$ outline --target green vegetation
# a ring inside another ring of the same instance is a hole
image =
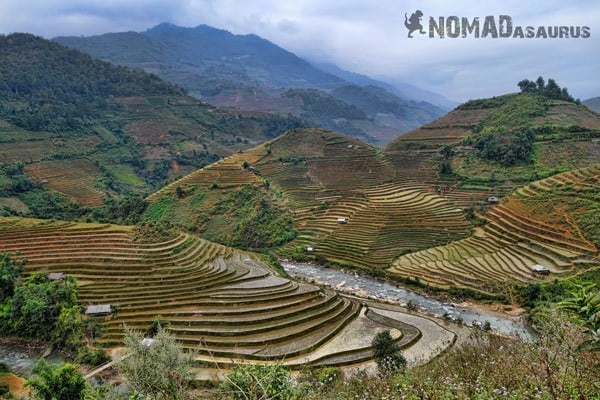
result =
[[[549,79],[547,85],[544,80],[540,75],[535,82],[525,79],[519,82],[518,85],[522,92],[529,93],[535,93],[550,99],[552,99],[572,102],[576,102],[574,98],[569,94],[567,88],[561,88],[553,79]],[[578,99],[576,103],[579,103]]]
[[[83,337],[83,322],[77,302],[77,289],[75,280],[71,277],[67,277],[63,280],[50,281],[45,274],[35,273],[23,281],[19,278],[24,268],[25,260],[15,261],[6,252],[0,255],[0,274],[2,286],[2,303],[0,307],[0,332],[7,334],[12,334],[31,339],[48,341],[64,349],[72,350],[81,344]]]
[[[495,131],[489,128],[485,128],[481,133],[481,137],[476,140],[475,147],[478,151],[478,155],[484,159],[497,162],[504,166],[509,166],[523,163],[528,164],[532,162],[532,158],[534,147],[534,133],[530,130],[520,130],[510,133],[503,129],[499,129]]]
[[[17,280],[20,276],[24,269],[26,262],[24,259],[18,261],[13,259],[8,253],[0,253],[0,302],[3,302],[14,295],[15,288],[17,284]]]
[[[117,104],[108,101],[109,96],[160,95],[183,95],[182,89],[162,81],[158,77],[123,67],[115,66],[106,62],[92,61],[91,57],[75,50],[70,50],[56,43],[38,38],[28,34],[14,34],[0,37],[0,74],[3,78],[3,83],[0,87],[0,117],[28,130],[54,132],[65,131],[83,131],[92,127],[91,120],[104,117],[118,108]],[[25,70],[21,69],[25,59],[30,66]]]
[[[584,329],[589,338],[579,345],[578,351],[591,351],[600,352],[600,290],[596,289],[596,283],[589,283],[585,285],[580,285],[575,289],[570,292],[570,297],[559,304],[565,309],[573,313],[577,316],[577,321]]]
[[[77,303],[77,290],[75,280],[69,276],[63,280],[49,281],[46,275],[37,272],[28,278],[16,288],[11,303],[11,312],[7,331],[27,338],[45,340],[53,339],[58,345],[77,345],[82,336],[82,325],[80,321],[79,309]]]
[[[66,363],[57,365],[49,364],[43,359],[40,359],[32,371],[36,375],[27,381],[26,385],[32,389],[34,395],[34,399],[45,400],[83,400],[85,395],[85,390],[87,386],[87,382],[76,365]]]
[[[125,216],[113,207],[124,197],[144,196],[176,177],[216,161],[222,157],[278,135],[287,130],[304,126],[297,117],[220,110],[185,95],[183,89],[167,83],[153,75],[93,59],[87,55],[41,38],[26,34],[14,34],[0,37],[0,75],[4,78],[0,87],[0,141],[2,145],[2,161],[0,165],[0,215],[12,215],[69,220],[109,220],[120,223],[135,223],[137,215]]]
[[[280,365],[265,365],[258,364],[254,365],[235,366],[232,372],[228,375],[221,385],[219,389],[220,398],[224,399],[239,400],[257,400],[261,399],[280,400],[288,400],[294,398],[291,378],[285,368]]]
[[[244,185],[237,191],[231,192],[220,199],[210,211],[210,214],[223,217],[232,221],[231,231],[224,234],[211,235],[207,238],[233,247],[258,249],[279,246],[288,242],[296,236],[293,226],[292,215],[280,206],[272,196],[264,195],[265,190],[256,186]]]
[[[396,342],[392,339],[389,329],[376,334],[372,342],[372,348],[375,361],[381,373],[387,373],[401,369],[406,366],[406,359],[400,354],[400,350]]]
[[[301,117],[307,120],[311,121],[324,128],[343,132],[348,135],[360,137],[367,137],[366,133],[361,129],[350,122],[353,120],[367,120],[368,116],[365,112],[353,105],[347,103],[321,91],[313,89],[289,89],[282,94],[282,97],[291,98],[299,98],[302,102],[302,110]]]
[[[149,344],[142,341],[143,337],[139,332],[129,331],[125,334],[124,342],[130,355],[117,364],[118,371],[125,376],[135,391],[144,399],[185,399],[193,377],[191,370],[194,356],[192,352],[184,352],[172,336],[162,329],[153,337],[153,342]]]
[[[595,399],[600,391],[600,385],[594,365],[600,360],[597,355],[589,352],[578,352],[577,348],[586,337],[580,327],[566,321],[564,316],[553,310],[547,314],[546,322],[538,327],[540,335],[535,342],[514,338],[488,335],[481,331],[474,331],[471,341],[424,365],[391,372],[382,376],[371,376],[359,374],[343,379],[335,379],[335,372],[306,370],[297,379],[297,383],[290,388],[286,398],[299,398],[308,400],[377,399],[397,400],[402,399],[479,399],[488,400],[506,398],[566,399],[571,398]],[[250,390],[258,388],[268,374],[261,369],[253,367],[242,367],[244,380],[239,380],[252,384],[235,386],[225,383],[218,392],[223,398],[260,399],[260,392]],[[238,397],[231,397],[234,390]],[[317,379],[320,375],[326,379]]]

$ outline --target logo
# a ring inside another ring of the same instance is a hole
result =
[[[419,33],[423,34],[427,33],[423,29],[421,22],[420,22],[423,16],[423,12],[419,10],[415,10],[417,11],[411,15],[410,18],[407,18],[407,14],[405,12],[405,20],[404,24],[409,31],[408,34],[409,39],[414,37],[410,35],[415,31],[419,29]]]
[[[408,18],[406,12],[404,24],[408,31],[408,38],[415,38],[411,35],[416,31],[421,34],[428,34],[428,38],[491,38],[538,39],[542,38],[547,39],[585,39],[591,37],[591,30],[589,26],[577,26],[565,25],[561,26],[549,25],[532,26],[528,25],[515,25],[511,16],[507,15],[476,17],[472,18],[452,16],[435,18],[430,16],[428,22],[428,32],[425,31],[421,21],[424,15],[421,10],[417,10]]]

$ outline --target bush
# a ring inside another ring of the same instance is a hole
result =
[[[380,372],[385,373],[405,368],[407,362],[405,358],[400,354],[398,345],[392,338],[389,330],[384,330],[386,331],[379,332],[374,338],[372,342],[372,348],[374,357],[380,371]]]
[[[11,372],[9,367],[5,364],[4,363],[0,363],[0,374],[6,374]]]
[[[86,386],[86,380],[78,370],[77,366],[70,364],[63,364],[55,365],[49,364],[41,358],[37,363],[33,370],[35,377],[27,381],[26,385],[32,388],[37,397],[44,400],[83,400]]]
[[[96,347],[89,347],[85,346],[85,347],[80,348],[77,354],[77,362],[89,365],[94,367],[102,364],[110,360],[110,358],[104,349]]]
[[[10,387],[8,383],[6,382],[0,382],[0,396],[2,396],[6,395],[10,393]]]
[[[220,386],[220,393],[224,399],[239,400],[257,400],[261,399],[280,400],[287,400],[291,398],[293,394],[291,380],[288,372],[282,365],[245,365],[243,366],[236,366],[226,379]]]

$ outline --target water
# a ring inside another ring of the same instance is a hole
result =
[[[388,283],[377,279],[313,264],[292,262],[285,260],[280,263],[290,276],[326,285],[337,290],[362,297],[366,297],[389,302],[395,302],[405,307],[409,302],[419,311],[437,317],[444,317],[456,320],[462,320],[465,325],[482,325],[488,322],[492,331],[500,333],[529,339],[533,337],[534,333],[521,319],[516,320],[456,306]]]
[[[29,354],[22,350],[11,346],[2,344],[0,347],[0,363],[4,364],[12,371],[20,375],[29,376],[31,371],[41,356],[41,354]],[[62,357],[52,354],[45,359],[50,363],[59,363],[63,361]]]

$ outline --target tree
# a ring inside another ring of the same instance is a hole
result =
[[[185,353],[177,343],[174,338],[161,328],[151,343],[142,342],[143,336],[138,332],[127,330],[125,337],[125,344],[129,354],[117,364],[118,371],[125,376],[136,391],[150,399],[183,399],[193,377],[191,369],[194,357],[192,353]]]
[[[518,82],[518,85],[522,93],[535,93],[550,99],[553,99],[579,103],[579,100],[576,101],[568,92],[567,88],[563,88],[561,89],[554,79],[549,79],[547,85],[544,80],[540,75],[535,82],[525,79]]]
[[[584,327],[589,338],[580,345],[579,350],[600,351],[600,291],[595,289],[595,284],[590,284],[586,285],[578,285],[571,293],[571,298],[560,303],[562,308],[575,314],[579,323]]]
[[[392,338],[389,330],[384,330],[377,334],[372,341],[371,346],[375,360],[381,372],[388,372],[404,368],[407,362],[405,358],[400,354],[400,350],[397,344]]]
[[[538,91],[541,92],[545,89],[545,82],[543,78],[544,77],[539,76],[536,81],[536,86]]]
[[[71,308],[77,306],[77,291],[75,278],[69,277],[62,281],[49,281],[46,275],[39,273],[34,273],[24,283],[16,288],[12,301],[11,310],[12,329],[20,335],[29,338],[43,339],[47,340],[52,338],[56,322],[63,308]]]
[[[32,371],[36,375],[27,381],[26,385],[32,388],[36,398],[44,400],[83,400],[86,386],[86,381],[82,374],[78,371],[77,366],[68,363],[56,365],[48,364],[44,359],[40,359]]]
[[[24,269],[26,261],[24,259],[17,261],[11,258],[10,254],[5,252],[5,253],[0,254],[0,302],[3,302],[7,298],[13,296],[17,280]]]
[[[63,348],[75,350],[79,346],[80,346],[83,339],[84,323],[81,314],[80,306],[76,306],[69,307],[62,307],[55,323],[53,342],[57,345]]]

